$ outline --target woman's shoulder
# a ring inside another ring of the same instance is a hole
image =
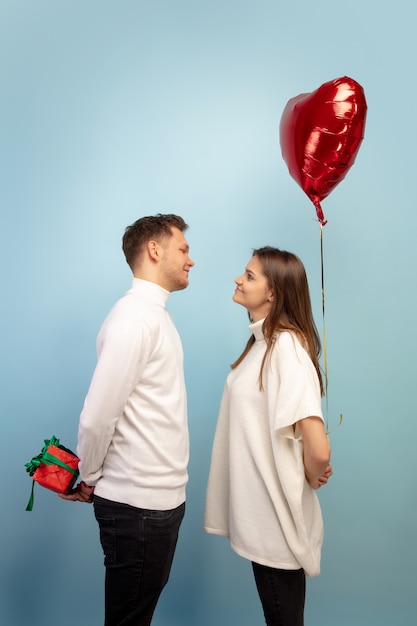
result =
[[[288,329],[289,330],[281,330],[276,332],[275,339],[276,344],[283,348],[288,347],[293,347],[296,345],[301,345],[300,340],[297,334],[293,331]]]
[[[302,339],[295,331],[291,330],[284,330],[276,332],[275,343],[277,348],[276,352],[282,356],[283,354],[287,355],[297,355],[298,358],[302,358],[306,355],[307,357],[307,352]]]

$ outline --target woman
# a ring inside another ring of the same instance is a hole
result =
[[[235,552],[251,562],[267,626],[303,626],[306,576],[319,575],[323,528],[321,513],[315,490],[326,483],[331,474],[329,442],[325,431],[321,407],[323,387],[319,364],[320,340],[313,320],[307,278],[303,264],[295,255],[269,246],[254,251],[243,275],[235,280],[236,288],[233,299],[249,311],[251,336],[242,354],[233,365],[226,382],[214,441],[208,486],[204,527],[207,532],[228,537]]]

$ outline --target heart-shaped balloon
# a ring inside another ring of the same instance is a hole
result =
[[[364,135],[367,106],[363,89],[357,82],[348,77],[342,77],[323,84],[315,92],[299,95],[289,100],[282,114],[280,125],[280,141],[282,154],[291,175],[315,205],[317,217],[322,225],[326,223],[320,203],[345,176],[354,162]]]

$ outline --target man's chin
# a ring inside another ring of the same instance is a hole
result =
[[[172,291],[178,291],[183,290],[188,287],[189,282],[187,277],[186,281],[185,281],[182,283],[177,284]]]

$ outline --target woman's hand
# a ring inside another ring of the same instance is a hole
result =
[[[317,489],[321,487],[326,484],[327,484],[328,480],[332,475],[333,473],[332,466],[329,464],[323,474],[319,477]]]

